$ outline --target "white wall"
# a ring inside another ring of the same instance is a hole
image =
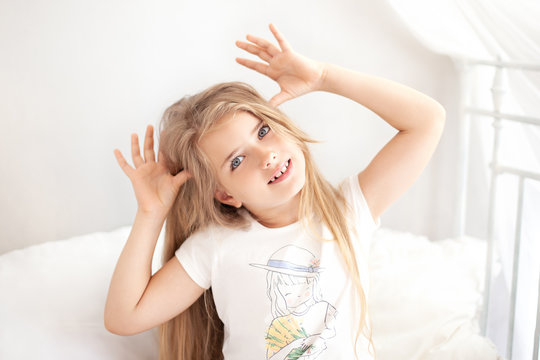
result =
[[[384,2],[363,0],[319,1],[309,0],[235,1],[131,1],[5,0],[0,3],[0,159],[2,165],[0,195],[0,253],[30,245],[96,231],[107,231],[132,222],[136,205],[129,181],[118,167],[112,152],[116,146],[129,155],[129,137],[132,132],[142,133],[146,124],[157,124],[164,109],[184,95],[197,92],[217,82],[238,80],[250,83],[269,98],[279,89],[272,81],[235,63],[234,58],[245,54],[233,44],[248,33],[271,38],[267,23],[273,22],[299,52],[309,57],[396,80],[426,93],[441,102],[448,111],[447,130],[431,163],[416,184],[382,216],[383,226],[427,235],[435,239],[453,235],[454,216],[456,124],[458,83],[453,65],[447,58],[430,53],[415,41]],[[311,135],[326,142],[312,147],[322,170],[332,182],[362,169],[396,131],[358,103],[331,94],[313,93],[284,104],[282,108]]]

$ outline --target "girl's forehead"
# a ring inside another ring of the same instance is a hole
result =
[[[232,111],[224,115],[215,122],[211,127],[208,132],[208,133],[216,131],[223,130],[224,128],[236,125],[241,125],[245,123],[249,124],[250,123],[259,121],[259,119],[249,112],[241,110]]]
[[[237,113],[235,110],[234,112],[230,112],[224,115],[213,123],[207,132],[207,134],[213,132],[218,131],[223,128],[231,121],[235,120],[236,118]]]

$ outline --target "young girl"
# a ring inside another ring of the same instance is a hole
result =
[[[295,52],[274,26],[269,27],[280,46],[248,34],[246,42],[237,42],[238,47],[259,57],[264,63],[238,58],[237,62],[269,77],[280,85],[281,91],[268,102],[248,85],[235,82],[219,84],[193,96],[185,97],[167,109],[162,119],[157,160],[154,151],[153,128],[148,125],[144,142],[144,158],[140,153],[138,137],[132,134],[132,167],[116,149],[117,162],[132,182],[139,207],[130,235],[121,254],[112,278],[105,310],[105,326],[111,332],[121,335],[136,334],[160,325],[160,359],[371,359],[375,357],[367,305],[368,289],[367,257],[372,233],[379,225],[379,217],[418,177],[435,150],[444,126],[445,112],[436,101],[416,91],[396,83],[309,59]],[[347,97],[372,110],[398,131],[363,171],[346,178],[336,189],[326,181],[314,165],[306,143],[314,142],[277,108],[281,103],[313,91],[327,91]],[[162,268],[152,276],[151,263],[157,239],[166,219],[166,229]]]

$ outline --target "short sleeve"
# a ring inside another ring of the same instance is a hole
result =
[[[343,180],[340,187],[352,211],[352,215],[355,221],[360,227],[362,233],[371,235],[374,231],[380,227],[380,218],[374,219],[366,201],[356,175],[353,175]]]
[[[217,249],[216,251],[214,238],[211,231],[207,230],[197,232],[188,237],[176,251],[175,255],[190,277],[202,288],[207,289],[211,287],[212,271],[214,267]]]

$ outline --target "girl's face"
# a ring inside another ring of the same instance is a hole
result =
[[[279,226],[279,219],[289,223],[292,216],[297,217],[299,193],[305,182],[305,160],[302,152],[298,145],[280,136],[252,114],[244,111],[239,111],[228,114],[220,119],[213,129],[202,137],[200,144],[201,148],[209,158],[216,171],[220,188],[216,190],[215,196],[220,202],[237,207],[244,206],[262,223],[266,222],[275,226]],[[280,175],[276,180],[275,175]]]

